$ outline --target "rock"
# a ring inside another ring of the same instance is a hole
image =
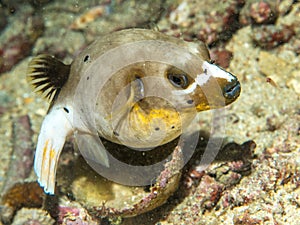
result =
[[[12,225],[33,225],[54,224],[55,220],[45,211],[41,209],[35,209],[23,208],[17,212],[13,222]]]
[[[241,11],[239,18],[239,22],[243,25],[256,24],[267,24],[274,23],[277,18],[278,14],[278,7],[279,1],[267,0],[261,1],[253,0],[249,0],[247,1],[246,1],[245,5]]]
[[[0,32],[6,27],[7,23],[7,16],[4,9],[0,7]]]
[[[252,38],[254,42],[255,43],[262,48],[267,50],[272,49],[278,46],[290,41],[290,40],[295,34],[293,27],[287,26],[264,25],[264,26],[257,27],[253,28]]]
[[[43,32],[44,28],[43,19],[38,15],[30,15],[26,20],[23,27],[18,34],[11,35],[4,43],[0,45],[0,74],[10,70],[14,65],[24,58],[30,54],[32,47],[37,39]],[[25,19],[26,15],[22,15]]]

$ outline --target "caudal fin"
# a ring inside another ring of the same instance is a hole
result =
[[[54,194],[55,184],[56,171],[59,158],[61,152],[63,148],[66,138],[73,130],[70,122],[66,116],[65,111],[61,108],[53,108],[46,116],[42,124],[41,130],[39,135],[38,140],[34,162],[34,169],[38,178],[38,181],[41,186],[44,187],[44,191],[49,194]]]

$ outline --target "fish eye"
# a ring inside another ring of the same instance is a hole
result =
[[[170,69],[172,70],[167,71],[167,77],[171,84],[176,87],[179,88],[186,88],[188,86],[189,82],[188,76],[183,71],[176,69],[177,70]]]

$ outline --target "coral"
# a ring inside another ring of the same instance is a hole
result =
[[[138,190],[136,190],[129,196],[133,201],[119,209],[107,206],[105,202],[100,206],[95,206],[90,209],[89,210],[91,214],[97,217],[103,217],[107,216],[114,217],[120,215],[126,217],[130,217],[138,215],[151,210],[161,205],[166,202],[168,198],[172,195],[177,188],[180,180],[181,174],[180,169],[183,163],[182,159],[182,151],[181,147],[177,146],[172,154],[172,159],[164,164],[165,168],[159,175],[156,179],[156,183],[151,187],[149,192],[142,187],[144,191],[143,195],[137,194]],[[124,186],[117,189],[116,191],[123,192],[123,189],[127,187]],[[120,201],[119,198],[114,201]],[[116,203],[114,204],[118,205],[121,203]],[[132,187],[136,189],[138,187]]]
[[[295,33],[292,27],[284,26],[264,25],[266,26],[257,27],[253,28],[253,33],[252,37],[254,42],[259,46],[264,49],[272,49],[278,46],[287,42],[293,37]]]
[[[258,219],[252,218],[249,214],[248,212],[243,213],[245,214],[235,216],[233,220],[234,225],[257,225],[262,223],[262,221]]]
[[[28,115],[24,115],[14,119],[13,127],[13,133],[12,137],[13,149],[9,170],[7,172],[7,177],[4,187],[2,191],[5,192],[15,184],[22,181],[28,177],[32,169],[33,162],[34,150],[32,140],[33,131],[32,131],[29,117]]]
[[[239,27],[238,20],[237,20],[239,13],[240,6],[238,2],[231,2],[233,3],[229,5],[221,11],[213,11],[207,14],[205,19],[206,25],[199,29],[197,36],[198,39],[204,41],[209,45],[221,40],[221,41],[228,40],[232,35]]]
[[[170,14],[167,22],[171,24],[170,29],[165,29],[162,31],[171,35],[176,36],[180,36],[187,40],[192,40],[196,38],[203,41],[209,45],[213,45],[221,41],[228,40],[231,36],[239,27],[238,16],[244,1],[238,0],[233,0],[227,1],[221,4],[217,0],[206,2],[197,2],[189,0],[185,0],[173,10]]]
[[[4,9],[0,7],[0,32],[6,27],[7,23],[7,16]]]
[[[0,214],[2,222],[7,223],[9,223],[12,219],[14,215],[17,210],[23,207],[37,207],[37,208],[42,206],[43,200],[45,195],[42,189],[37,182],[31,182],[29,183],[18,183],[16,184],[4,193],[2,197],[1,208]]]
[[[99,224],[99,221],[98,221],[90,216],[85,209],[80,206],[75,205],[73,206],[62,206],[62,205],[58,207],[58,217],[57,222],[58,224],[73,225],[95,225]]]
[[[38,15],[30,15],[26,20],[25,26],[18,34],[10,36],[5,43],[1,44],[0,49],[0,73],[6,72],[12,68],[16,64],[21,60],[30,54],[32,47],[37,39],[43,32],[44,26],[42,17]]]
[[[15,118],[13,125],[13,133],[12,137],[13,149],[9,168],[7,172],[7,176],[2,190],[3,195],[2,198],[2,203],[1,216],[3,221],[6,222],[11,220],[13,216],[14,212],[24,205],[29,206],[33,205],[33,206],[41,204],[39,197],[43,194],[38,192],[41,190],[36,183],[23,183],[24,179],[28,178],[29,175],[32,169],[34,151],[33,148],[32,138],[33,132],[31,128],[30,120],[28,115],[24,115],[17,118]]]
[[[55,220],[52,218],[50,216],[45,210],[39,209],[21,208],[16,214],[12,223],[12,225],[47,225],[54,224]]]
[[[210,52],[211,58],[216,64],[221,66],[223,68],[228,68],[230,64],[230,62],[233,56],[232,52],[229,51],[225,49],[219,48],[213,48]]]
[[[273,22],[277,19],[278,13],[278,5],[280,1],[265,0],[261,1],[253,0],[248,0],[250,1],[246,1],[246,3],[242,10],[240,15],[239,20],[242,25],[257,24],[266,24],[275,23]]]
[[[0,116],[6,112],[7,110],[7,108],[3,106],[0,106]]]
[[[260,2],[254,3],[253,3],[250,8],[250,13],[251,17],[255,22],[256,23],[268,23],[275,20],[276,16],[276,15],[269,4],[263,1]]]

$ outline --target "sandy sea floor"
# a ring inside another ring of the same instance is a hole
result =
[[[277,1],[240,0],[218,1],[194,1],[190,0],[156,1],[110,0],[96,1],[30,1],[26,3],[15,1],[0,1],[0,56],[0,189],[2,198],[16,184],[21,184],[37,180],[32,168],[34,149],[41,124],[49,104],[32,90],[26,79],[27,64],[33,56],[42,53],[53,54],[68,64],[90,42],[101,35],[120,29],[136,27],[157,27],[162,32],[189,40],[200,39],[206,42],[210,49],[212,58],[218,63],[237,76],[241,83],[242,91],[238,100],[225,109],[226,122],[224,142],[236,146],[232,149],[240,151],[241,157],[217,160],[203,172],[197,172],[197,159],[184,171],[178,189],[165,204],[151,211],[132,218],[103,219],[102,221],[89,215],[82,200],[78,203],[75,196],[69,196],[62,177],[57,179],[61,186],[61,193],[55,198],[47,198],[37,191],[42,200],[35,196],[20,196],[15,193],[8,198],[2,199],[1,214],[3,224],[133,224],[206,224],[246,224],[295,225],[300,224],[300,31],[300,2],[287,0]],[[204,133],[210,131],[210,122],[208,113],[204,113],[201,129]],[[32,189],[26,185],[18,190],[20,192]],[[64,165],[67,165],[68,154],[64,154]],[[248,143],[256,143],[256,148],[249,147]],[[53,207],[57,207],[59,212],[53,214]],[[5,211],[7,205],[12,206],[9,212]]]

